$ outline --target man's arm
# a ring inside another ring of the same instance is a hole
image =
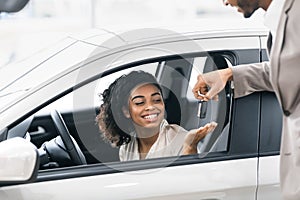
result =
[[[269,62],[265,62],[261,63],[249,64],[244,65],[240,65],[233,67],[215,71],[204,74],[199,74],[197,82],[193,89],[193,93],[195,97],[200,100],[205,100],[205,101],[216,98],[218,93],[224,88],[228,80],[233,80],[235,91],[234,89],[234,94],[235,98],[241,97],[252,93],[256,91],[273,91],[273,89],[270,80],[270,75],[269,71],[270,67]]]
[[[270,63],[268,62],[262,62],[264,63],[260,63],[241,65],[234,67],[232,67],[233,81],[234,87],[234,96],[235,98],[242,97],[257,91],[273,91],[273,88],[270,81]]]

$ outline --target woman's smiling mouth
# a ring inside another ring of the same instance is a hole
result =
[[[148,121],[153,121],[157,120],[159,113],[154,113],[156,114],[151,114],[143,116],[143,118],[147,120]]]

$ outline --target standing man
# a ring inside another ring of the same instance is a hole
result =
[[[274,91],[282,108],[283,114],[283,119],[280,166],[280,178],[282,194],[284,200],[300,200],[300,20],[300,0],[224,0],[224,4],[233,6],[247,18],[251,16],[259,7],[266,11],[265,18],[265,24],[270,30],[267,46],[270,57],[270,62],[266,62],[246,65],[241,65],[213,72],[198,76],[198,81],[193,89],[194,96],[200,100],[209,100],[215,97],[224,87],[228,80],[233,80],[234,84],[234,94],[235,98],[244,96],[256,91]],[[206,89],[210,87],[209,91]]]

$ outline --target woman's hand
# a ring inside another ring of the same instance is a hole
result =
[[[207,124],[203,127],[198,128],[200,129],[194,129],[188,132],[186,136],[185,135],[185,140],[183,146],[182,155],[197,154],[197,148],[198,144],[206,135],[214,130],[218,123],[212,122]]]

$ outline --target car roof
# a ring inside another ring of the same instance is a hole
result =
[[[112,37],[118,38],[122,44],[129,44],[145,42],[146,43],[154,40],[171,38],[178,36],[190,37],[207,38],[217,37],[236,36],[248,35],[267,34],[267,29],[263,24],[256,21],[244,19],[227,20],[213,19],[205,19],[201,20],[195,20],[187,22],[182,23],[170,24],[157,24],[139,25],[129,26],[127,25],[109,26],[102,28],[94,29],[84,33],[70,35],[73,39],[86,42],[95,45],[100,46],[104,46],[108,48],[112,48],[105,45],[108,41]]]

